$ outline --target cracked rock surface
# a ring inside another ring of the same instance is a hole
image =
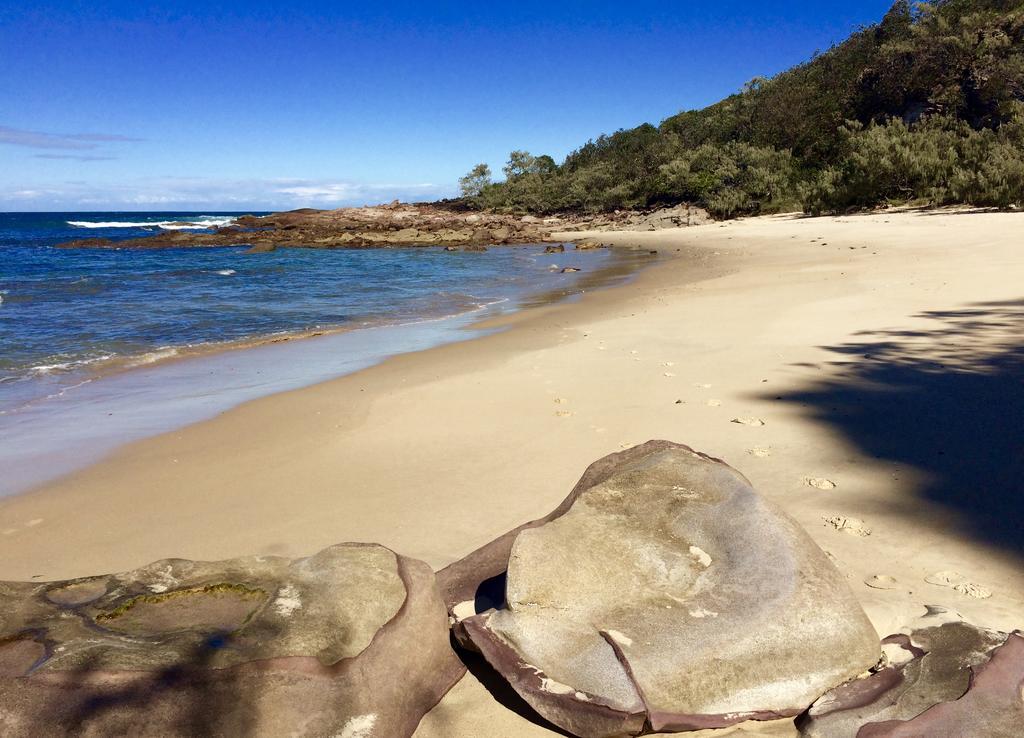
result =
[[[302,735],[410,736],[421,718],[465,672],[450,648],[446,613],[428,566],[376,545],[341,543],[307,558],[250,557],[218,562],[164,560],[130,572],[54,583],[0,583],[0,733],[5,736],[104,735]]]
[[[886,656],[881,666],[865,677],[836,688],[820,698],[797,723],[806,738],[890,738],[920,736],[984,736],[988,738],[1010,738],[1021,735],[1024,714],[1024,635],[1019,632],[1008,634],[971,625],[954,612],[938,607],[930,607],[924,617],[883,641]]]
[[[575,735],[598,736],[722,727],[753,719],[765,720],[798,714],[825,691],[864,672],[879,660],[878,637],[840,574],[796,523],[758,495],[743,476],[722,462],[673,443],[657,441],[605,458],[592,465],[569,497],[551,516],[513,531],[438,574],[461,639],[476,649],[541,716]],[[486,591],[507,569],[504,604],[487,600]]]

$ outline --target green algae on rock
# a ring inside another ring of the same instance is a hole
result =
[[[338,735],[362,726],[366,735],[410,735],[420,720],[465,672],[449,645],[447,615],[428,565],[371,544],[340,544],[303,559],[255,556],[218,562],[164,560],[130,572],[55,583],[0,583],[0,731],[6,736],[132,734],[150,736],[199,735]]]

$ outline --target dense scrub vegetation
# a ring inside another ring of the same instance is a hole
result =
[[[1003,207],[1024,205],[1024,0],[940,0],[926,4],[899,0],[879,24],[862,29],[840,45],[774,78],[752,80],[742,91],[704,110],[682,112],[655,126],[646,124],[589,141],[558,165],[549,157],[513,151],[501,182],[492,183],[487,165],[479,165],[461,181],[466,202],[478,207],[535,212],[648,208],[685,202],[699,203],[721,218],[801,207],[813,214],[863,208],[891,202],[962,203]]]

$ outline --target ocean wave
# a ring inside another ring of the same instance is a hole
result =
[[[196,230],[209,229],[227,226],[233,224],[235,220],[233,217],[201,216],[178,220],[156,221],[66,221],[69,226],[92,229],[131,228],[159,228],[165,230]]]
[[[49,364],[41,364],[29,368],[28,372],[30,376],[45,376],[58,373],[63,373],[92,364],[103,362],[114,358],[115,354],[106,354],[102,355],[70,360],[65,362],[57,362]]]
[[[127,366],[132,368],[149,365],[167,359],[172,358],[179,355],[179,349],[172,347],[165,347],[138,356],[128,361]]]

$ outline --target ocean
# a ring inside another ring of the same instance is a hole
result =
[[[493,247],[485,253],[447,252],[438,247],[352,250],[280,249],[271,253],[245,254],[246,247],[139,250],[56,249],[55,244],[86,237],[128,239],[170,228],[207,229],[229,224],[238,212],[105,212],[101,213],[0,213],[0,469],[0,494],[9,493],[80,466],[124,442],[209,417],[242,401],[346,374],[393,355],[470,337],[466,328],[479,318],[514,310],[531,303],[567,297],[627,274],[640,260],[617,251],[602,250],[544,254],[544,245]],[[322,334],[322,338],[284,342],[285,338]],[[561,274],[562,266],[580,267],[579,273]]]

